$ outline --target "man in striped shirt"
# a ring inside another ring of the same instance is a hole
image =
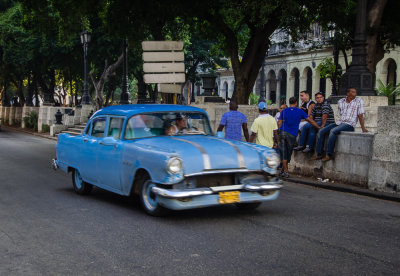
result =
[[[312,158],[313,160],[322,159],[322,161],[328,161],[332,159],[333,154],[337,136],[341,131],[353,131],[356,125],[358,120],[359,120],[361,127],[363,132],[369,132],[365,127],[363,114],[365,114],[364,105],[362,99],[356,97],[357,93],[356,88],[348,88],[346,91],[347,97],[339,100],[338,105],[339,121],[335,124],[331,124],[320,130],[318,136],[316,152],[318,154]],[[323,159],[322,157],[322,152],[324,144],[325,138],[328,134],[329,133],[328,143],[327,154]]]
[[[317,124],[322,128],[331,124],[335,123],[334,113],[332,107],[325,100],[324,96],[321,92],[315,93],[315,99],[317,103],[312,110],[310,114],[310,118],[314,119]],[[299,139],[298,146],[294,150],[298,151],[302,150],[305,154],[306,153],[313,151],[314,143],[315,143],[316,135],[318,130],[309,123],[307,123],[303,128]]]

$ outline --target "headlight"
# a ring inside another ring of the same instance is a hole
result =
[[[267,156],[266,157],[266,163],[268,167],[273,168],[277,168],[279,166],[280,160],[279,156],[278,155],[274,153],[275,154],[270,154]]]
[[[182,169],[182,163],[181,159],[176,157],[173,157],[169,159],[167,163],[167,167],[168,171],[172,174],[176,174],[180,172]]]

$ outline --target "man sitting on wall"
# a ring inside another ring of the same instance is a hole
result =
[[[356,125],[358,120],[359,120],[361,127],[363,132],[369,132],[365,127],[363,114],[365,114],[364,105],[362,99],[356,97],[357,93],[356,88],[348,88],[346,91],[347,97],[343,98],[338,101],[338,108],[339,120],[337,124],[334,123],[327,126],[319,131],[317,140],[316,155],[311,160],[316,160],[321,159],[325,162],[330,160],[333,158],[334,148],[336,143],[337,135],[342,131],[353,131]],[[323,159],[322,156],[322,152],[325,140],[325,137],[329,134],[328,143],[327,154]]]
[[[315,120],[317,124],[321,127],[321,129],[330,124],[335,123],[334,114],[332,107],[325,100],[324,96],[321,92],[315,93],[315,99],[317,103],[312,110],[310,117]],[[314,144],[316,139],[317,129],[313,127],[309,122],[303,127],[298,144],[298,145],[294,150],[298,151],[302,150],[305,154],[306,153],[313,151]]]

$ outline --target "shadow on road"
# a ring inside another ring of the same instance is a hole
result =
[[[230,219],[234,218],[247,217],[250,215],[252,217],[277,216],[281,216],[279,209],[275,207],[277,206],[270,204],[274,202],[265,202],[258,209],[252,210],[248,210],[240,209],[233,205],[228,205],[187,210],[175,211],[171,211],[163,217],[156,219],[180,220],[186,220],[210,219],[214,218],[223,219]],[[93,190],[90,195],[82,196],[75,193],[72,187],[70,188],[60,188],[58,191],[86,200],[92,204],[96,202],[99,202],[111,205],[116,208],[122,208],[126,210],[131,210],[132,212],[145,214],[140,205],[138,195],[128,197],[119,195],[96,187]]]

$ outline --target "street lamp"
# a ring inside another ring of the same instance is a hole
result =
[[[260,95],[259,102],[265,102],[266,100],[265,80],[265,68],[264,70],[265,64],[265,60],[267,56],[267,53],[264,57],[262,64],[261,70],[260,83]]]
[[[120,96],[120,104],[129,104],[129,99],[130,95],[128,91],[128,70],[127,65],[128,67],[128,60],[127,62],[128,55],[127,50],[128,52],[128,47],[127,40],[125,39],[123,39],[122,47],[123,51],[123,65],[122,84],[122,90]]]
[[[335,70],[334,74],[332,76],[332,84],[333,84],[332,88],[331,97],[337,95],[337,76],[338,58],[338,50],[335,44],[334,37],[335,39],[335,31],[336,30],[332,29],[328,31],[329,38],[333,48],[333,56],[334,60]]]
[[[82,32],[81,31],[80,36],[81,42],[83,46],[84,52],[84,85],[82,99],[81,103],[84,104],[89,105],[91,102],[90,96],[88,90],[88,83],[87,64],[87,55],[88,45],[91,39],[91,34],[86,30]]]

